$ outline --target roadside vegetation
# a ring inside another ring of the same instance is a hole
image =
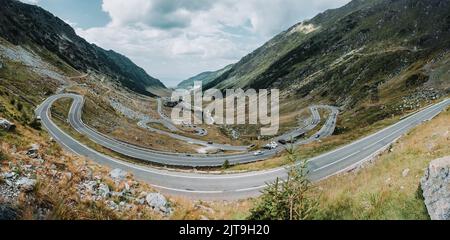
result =
[[[448,144],[450,137],[450,110],[446,110],[435,119],[416,128],[396,142],[387,152],[358,168],[347,173],[341,174],[313,184],[311,192],[318,205],[307,218],[320,220],[357,219],[365,220],[372,219],[425,220],[429,218],[423,199],[419,183],[424,174],[424,171],[432,160],[450,155],[450,148]],[[277,198],[287,193],[292,186],[285,183],[281,183],[276,187],[270,184],[261,198],[250,212],[249,219],[265,219],[271,216],[275,219],[291,219],[286,213],[290,207],[282,202],[289,198]],[[300,178],[294,185],[305,186],[304,190],[309,186]],[[278,209],[280,205],[285,207]],[[302,204],[301,200],[296,203]]]
[[[311,219],[317,210],[318,203],[312,191],[312,184],[308,179],[307,160],[303,159],[300,159],[294,149],[288,149],[288,161],[290,165],[286,168],[288,173],[288,178],[284,181],[278,179],[273,183],[268,184],[267,188],[263,192],[256,206],[250,210],[249,220],[304,220]]]
[[[424,175],[424,171],[432,160],[450,155],[449,141],[450,137],[450,111],[447,110],[435,119],[416,128],[392,146],[390,150],[371,163],[366,164],[363,169],[357,169],[353,172],[330,178],[317,184],[317,187],[320,191],[320,211],[317,216],[318,219],[429,219],[422,197],[419,182]]]

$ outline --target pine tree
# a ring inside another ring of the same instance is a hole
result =
[[[230,166],[229,160],[225,160],[222,166],[223,169],[228,169]]]
[[[307,162],[306,160],[299,160],[298,153],[294,151],[292,147],[288,149],[288,159],[290,164],[287,168],[287,178],[283,181],[278,179],[273,183],[269,183],[262,196],[256,207],[252,209],[249,219],[256,220],[301,220],[312,219],[318,203],[312,195],[312,186],[310,181],[307,177],[308,173]]]

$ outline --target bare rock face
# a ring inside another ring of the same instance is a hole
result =
[[[16,220],[20,218],[19,213],[17,209],[10,205],[4,204],[0,204],[0,220]]]
[[[429,166],[424,176],[421,181],[421,185],[426,206],[427,206],[428,212],[432,220],[450,220],[450,156],[432,161]]]
[[[146,196],[146,200],[149,206],[156,210],[157,210],[167,215],[171,215],[169,214],[173,211],[172,210],[169,205],[169,203],[164,196],[158,193],[150,193]]]
[[[0,129],[3,129],[7,131],[13,130],[15,129],[15,125],[9,121],[5,119],[1,118],[0,119]],[[1,67],[1,63],[0,61],[0,65]]]
[[[26,192],[30,192],[31,191],[35,188],[36,182],[36,180],[27,178],[25,177],[21,177],[16,183],[18,187],[22,190]]]

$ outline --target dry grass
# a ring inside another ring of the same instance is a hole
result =
[[[318,218],[325,219],[429,219],[419,189],[419,181],[430,161],[441,157],[450,155],[450,149],[449,145],[450,139],[450,112],[448,110],[435,119],[415,129],[393,145],[392,152],[384,154],[373,163],[356,172],[340,175],[321,182],[317,186],[320,193],[321,211]],[[405,169],[409,169],[408,175],[404,178],[402,174]]]
[[[169,197],[174,213],[170,216],[166,217],[150,209],[144,205],[134,205],[132,209],[122,212],[112,211],[103,202],[86,199],[81,199],[77,189],[78,184],[87,178],[87,171],[91,172],[93,176],[99,176],[102,182],[106,183],[112,191],[121,191],[124,186],[115,184],[108,176],[110,169],[101,166],[87,159],[69,154],[62,150],[60,146],[48,140],[49,136],[44,132],[34,130],[19,124],[15,133],[5,133],[2,138],[0,149],[3,154],[4,161],[0,161],[0,168],[4,171],[9,171],[10,166],[17,166],[30,165],[41,168],[35,173],[38,182],[34,191],[29,194],[21,194],[16,205],[20,211],[22,219],[34,219],[39,215],[43,215],[39,211],[45,210],[44,219],[74,220],[105,220],[128,219],[152,219],[156,220],[171,219],[184,219],[188,220],[199,219],[245,219],[249,209],[252,205],[252,201],[218,202],[201,202],[179,197]],[[32,142],[40,144],[40,154],[45,160],[43,164],[38,164],[24,154]],[[128,183],[135,188],[137,192],[151,192],[155,191],[149,185],[129,178]],[[53,171],[55,166],[57,171],[61,173],[72,173],[70,178],[63,174],[54,175]],[[17,154],[9,154],[12,150],[15,145]]]
[[[194,201],[189,199],[179,197],[170,199],[175,203],[179,210],[174,213],[171,219],[178,220],[200,220],[204,219],[217,220],[243,220],[247,218],[249,214],[249,210],[253,207],[254,201],[250,199],[246,200],[236,201],[217,201],[213,202],[209,201]]]
[[[19,197],[16,205],[21,211],[21,215],[23,219],[34,219],[43,213],[37,212],[44,210],[43,216],[47,219],[161,219],[165,217],[147,207],[137,205],[129,211],[125,212],[113,212],[101,202],[80,199],[77,189],[77,185],[86,178],[86,169],[91,169],[93,176],[101,176],[102,180],[110,186],[111,190],[118,191],[124,186],[116,186],[108,176],[109,169],[98,165],[86,159],[69,154],[64,152],[59,145],[48,140],[49,136],[44,132],[34,130],[18,124],[15,132],[3,133],[0,149],[5,157],[5,161],[0,161],[0,168],[2,172],[11,171],[10,168],[14,166],[16,172],[21,173],[22,166],[29,165],[36,169],[35,176],[38,182],[34,191],[28,194],[22,193]],[[27,157],[25,153],[32,143],[36,143],[40,145],[40,155],[45,162],[41,163]],[[146,184],[139,184],[137,188],[140,191],[153,192],[154,190]],[[71,178],[67,177],[64,173],[71,173]]]
[[[316,195],[319,201],[319,211],[314,218],[319,219],[429,219],[419,187],[419,183],[429,162],[441,157],[450,155],[450,124],[450,110],[447,110],[436,118],[416,128],[398,141],[390,150],[371,162],[366,164],[357,171],[335,176],[315,184]],[[254,202],[247,199],[248,209],[239,211],[248,211]],[[406,169],[410,169],[408,175],[404,178],[403,173]],[[252,166],[257,167],[263,163],[254,163]],[[273,161],[281,161],[285,158],[281,157]],[[313,152],[314,146],[309,146]]]

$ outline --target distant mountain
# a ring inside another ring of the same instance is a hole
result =
[[[310,20],[298,24],[283,32],[237,63],[229,70],[208,84],[206,88],[218,87],[222,89],[239,87],[246,88],[279,88],[284,92],[283,96],[293,99],[313,98],[351,107],[363,101],[381,102],[394,95],[399,97],[424,87],[449,93],[449,84],[436,79],[447,79],[444,71],[434,71],[429,67],[431,62],[442,61],[442,57],[447,59],[450,46],[450,0],[355,0],[343,7],[322,13]]]
[[[206,85],[220,76],[224,73],[231,69],[234,65],[229,65],[224,68],[217,71],[210,71],[201,73],[195,76],[183,81],[179,84],[178,84],[177,88],[182,88],[186,89],[193,86],[195,81],[199,81],[203,83],[203,85]]]
[[[158,80],[150,76],[141,68],[135,65],[131,60],[124,56],[111,50],[107,51],[93,44],[89,43],[75,33],[74,29],[60,19],[50,13],[39,7],[22,3],[14,0],[0,0],[0,36],[15,45],[35,45],[43,47],[56,55],[77,70],[85,72],[89,70],[97,71],[107,75],[119,82],[125,87],[136,92],[143,94],[151,95],[152,90],[156,90],[165,89],[165,86]]]

